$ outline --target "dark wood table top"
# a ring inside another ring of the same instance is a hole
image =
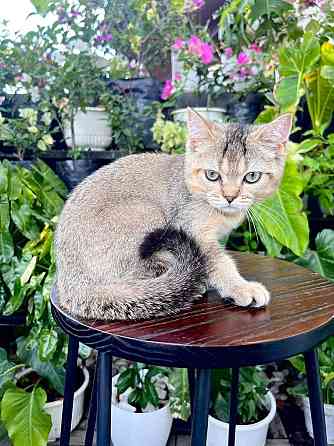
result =
[[[323,278],[318,274],[289,262],[252,254],[233,253],[241,272],[247,279],[260,281],[270,290],[272,297],[271,303],[265,309],[241,308],[225,302],[215,292],[211,292],[191,308],[174,317],[134,322],[128,321],[106,323],[99,321],[76,321],[56,309],[55,316],[64,329],[80,336],[82,341],[96,348],[112,350],[115,355],[146,362],[172,363],[177,356],[181,362],[180,366],[190,363],[199,364],[201,356],[213,366],[225,366],[224,354],[229,355],[228,362],[244,364],[261,363],[289,356],[310,349],[334,333],[334,284]]]

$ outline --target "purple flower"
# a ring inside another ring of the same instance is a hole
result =
[[[192,0],[192,2],[195,8],[198,9],[202,8],[204,6],[205,2],[205,0]]]
[[[79,11],[72,9],[70,13],[71,16],[73,17],[77,17],[81,16],[81,13]]]
[[[188,49],[190,53],[198,56],[204,64],[209,64],[212,62],[213,58],[213,46],[208,43],[204,42],[198,37],[194,35],[192,35],[188,42]]]
[[[237,58],[237,64],[239,65],[246,64],[250,62],[250,58],[249,57],[246,53],[242,52],[240,52]]]
[[[177,38],[172,46],[173,49],[178,50],[182,49],[185,44],[184,40],[180,38]]]
[[[106,33],[108,34],[103,34],[96,37],[96,41],[99,42],[108,42],[112,40],[112,34],[110,33]]]
[[[224,49],[224,54],[227,55],[225,56],[229,58],[233,56],[233,49],[230,47],[228,47]]]
[[[170,80],[166,80],[161,94],[161,99],[165,100],[169,98],[174,92],[174,86],[172,81]]]

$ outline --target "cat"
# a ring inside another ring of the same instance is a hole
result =
[[[292,115],[287,112],[270,123],[261,125],[219,124],[208,121],[192,109],[188,109],[188,137],[185,155],[174,156],[161,153],[149,153],[129,155],[99,169],[77,186],[68,199],[60,216],[55,236],[56,267],[56,288],[60,306],[74,317],[85,319],[118,320],[134,320],[173,315],[190,306],[209,287],[213,287],[224,297],[232,299],[236,305],[262,307],[270,302],[270,292],[260,283],[245,280],[239,273],[234,261],[222,249],[219,241],[244,221],[248,207],[271,196],[278,187],[283,174],[286,155],[286,148],[292,124]]]

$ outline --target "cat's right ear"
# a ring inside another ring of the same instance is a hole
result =
[[[187,110],[187,125],[188,133],[187,148],[195,152],[205,148],[208,141],[212,138],[213,134],[213,130],[214,124],[208,121],[196,111],[188,107]]]

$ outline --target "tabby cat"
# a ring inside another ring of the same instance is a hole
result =
[[[188,137],[186,154],[179,156],[149,153],[130,155],[98,170],[78,185],[67,201],[59,220],[55,240],[57,267],[56,287],[60,306],[75,317],[87,319],[118,320],[133,320],[172,315],[188,307],[209,287],[217,289],[221,296],[233,299],[236,305],[261,307],[269,304],[270,294],[261,283],[247,281],[240,275],[234,262],[222,249],[218,240],[227,235],[243,221],[250,206],[267,198],[277,189],[283,174],[287,143],[292,123],[291,114],[284,114],[269,124],[257,125],[219,124],[207,121],[195,111],[188,109]]]

